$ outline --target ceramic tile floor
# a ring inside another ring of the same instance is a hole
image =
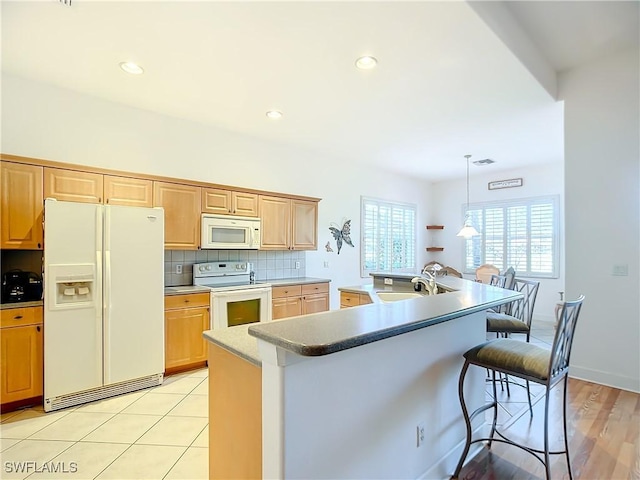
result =
[[[497,425],[509,424],[518,418],[524,413],[528,411],[528,405],[526,387],[524,381],[510,377],[510,395],[507,395],[507,391],[498,384],[497,389],[497,395],[499,404]],[[534,319],[532,323],[530,343],[542,346],[546,348],[551,348],[555,334],[554,322],[538,321]],[[530,383],[530,389],[532,397],[532,403],[536,402],[544,392],[544,387],[538,384]],[[486,387],[486,397],[489,402],[492,397],[492,383],[488,381]],[[486,421],[491,421],[493,417],[493,410],[488,410],[485,415]],[[525,340],[524,335],[514,335],[513,338],[519,340]],[[488,334],[486,339],[491,339],[495,338],[495,334]]]
[[[208,478],[208,392],[207,369],[167,377],[161,386],[47,414],[39,407],[0,415],[0,478],[5,479],[135,479],[171,479],[192,480]]]

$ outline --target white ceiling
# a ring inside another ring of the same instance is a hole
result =
[[[497,163],[482,169],[502,170],[563,160],[562,104],[556,102],[466,2],[249,2],[179,1],[101,2],[74,0],[70,8],[52,0],[11,2],[2,0],[2,70],[23,77],[38,80],[135,107],[208,124],[268,140],[326,152],[332,156],[434,180],[465,176],[465,153],[474,159],[493,158]],[[616,41],[607,38],[607,48],[594,52],[597,41],[588,42],[586,51],[573,37],[584,38],[584,23],[572,25],[571,4],[595,3],[601,19],[615,2],[561,2],[561,7],[535,2],[507,2],[510,13],[534,41],[556,71],[634,43],[627,32],[635,26],[626,20],[635,7],[619,7],[606,28]],[[379,67],[364,72],[354,67],[355,58],[367,53],[378,58]],[[118,69],[118,63],[129,59],[145,67],[145,75],[131,77]],[[276,121],[265,118],[266,110],[281,109],[285,117]],[[586,33],[597,39],[598,26],[588,24]],[[563,42],[565,49],[556,49],[553,42]],[[580,19],[594,20],[585,13]]]

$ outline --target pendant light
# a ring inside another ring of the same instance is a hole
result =
[[[466,182],[466,186],[467,200],[466,207],[464,224],[462,228],[456,236],[467,238],[480,235],[480,233],[475,229],[471,223],[469,213],[469,160],[471,156],[467,154],[465,157],[467,161]]]

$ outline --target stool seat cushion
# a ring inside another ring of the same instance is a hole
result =
[[[499,313],[491,311],[487,311],[486,320],[487,318],[487,331],[491,332],[522,333],[526,333],[530,330],[526,323],[515,317],[503,313]]]
[[[547,380],[550,358],[550,350],[522,341],[500,338],[483,343],[467,351],[464,356],[467,361],[490,369],[495,368],[516,375],[520,374],[537,379],[543,382]]]

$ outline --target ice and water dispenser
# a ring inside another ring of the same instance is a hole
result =
[[[58,309],[80,308],[93,306],[96,286],[96,273],[94,264],[59,264],[57,265],[49,265],[49,279],[48,288],[50,288],[50,299],[49,308]]]

